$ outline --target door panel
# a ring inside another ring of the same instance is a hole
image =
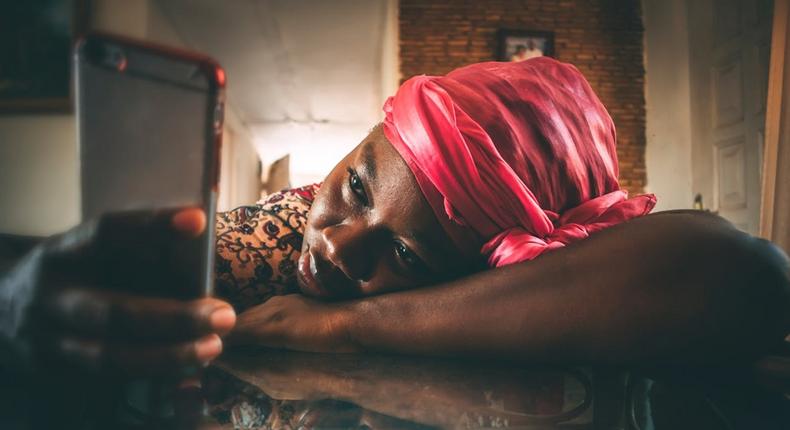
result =
[[[714,123],[717,128],[721,128],[733,124],[737,125],[743,121],[742,71],[740,58],[736,57],[723,62],[714,67],[712,73],[713,77],[714,113]]]
[[[746,150],[746,146],[743,137],[740,137],[723,142],[720,147],[717,144],[716,151],[717,155],[715,165],[718,169],[718,198],[721,210],[733,210],[742,209],[747,207],[747,190],[746,179],[747,175]]]
[[[772,1],[726,0],[687,0],[689,29],[692,129],[692,185],[694,194],[701,194],[706,205],[742,229],[754,234],[758,232],[759,222],[762,137],[765,109]]]

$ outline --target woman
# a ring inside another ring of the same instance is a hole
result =
[[[237,318],[230,305],[212,297],[185,304],[173,300],[119,294],[73,286],[96,265],[91,256],[111,254],[126,244],[166,243],[203,230],[206,219],[200,211],[184,210],[172,217],[154,215],[144,222],[109,216],[98,227],[83,226],[37,250],[5,280],[15,320],[4,323],[8,337],[20,343],[36,318],[37,303],[67,330],[49,330],[53,350],[87,364],[103,364],[137,372],[214,359],[222,349],[221,334],[227,341],[313,351],[370,351],[507,357],[519,360],[616,362],[713,360],[754,357],[780,344],[787,331],[788,281],[784,255],[770,244],[737,231],[718,217],[688,211],[645,216],[656,203],[650,195],[628,199],[618,186],[613,122],[577,69],[544,57],[519,63],[483,63],[456,70],[445,77],[413,77],[385,104],[386,120],[333,169],[312,199],[314,187],[277,195],[259,207],[242,208],[219,217],[218,256],[219,291],[242,311]],[[84,270],[62,277],[65,268],[77,261]],[[130,265],[131,244],[116,258]],[[40,280],[54,273],[68,284]],[[113,236],[112,246],[101,247],[102,238]],[[49,288],[45,301],[34,292]],[[294,291],[295,278],[302,294],[284,294]]]

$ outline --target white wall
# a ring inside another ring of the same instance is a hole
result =
[[[220,186],[217,207],[217,211],[225,211],[243,205],[249,205],[259,200],[261,188],[260,167],[261,161],[253,144],[253,140],[249,130],[240,120],[229,105],[225,117],[225,128],[222,147],[221,160]]]
[[[338,123],[334,122],[316,123],[301,123],[293,122],[258,124],[252,125],[251,129],[256,141],[256,146],[266,166],[286,155],[290,154],[290,181],[293,186],[301,186],[322,181],[336,164],[367,136],[368,132],[375,124],[373,121],[364,123]]]
[[[65,230],[79,221],[79,210],[78,158],[73,115],[24,115],[24,116],[0,116],[0,232],[7,233],[42,236]]]
[[[93,0],[91,3],[92,9],[91,18],[92,16],[91,28],[123,35],[139,39],[144,39],[147,35],[148,30],[149,8],[149,0]]]
[[[693,203],[692,186],[690,105],[688,24],[686,17],[686,0],[643,0],[643,20],[645,28],[646,106],[646,158],[647,182],[646,191],[654,193],[658,196],[657,210],[691,208]]]

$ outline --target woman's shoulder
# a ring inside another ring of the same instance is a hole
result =
[[[311,205],[314,199],[316,194],[320,188],[321,183],[317,183],[297,188],[283,190],[270,194],[262,199],[256,204],[260,206],[273,205],[287,203],[291,203],[303,205]]]
[[[320,184],[315,184],[282,191],[266,196],[254,205],[242,206],[226,212],[218,212],[216,220],[216,286],[217,294],[229,300],[238,311],[262,302],[272,296],[295,292],[295,268],[301,249],[302,239],[309,211]]]
[[[717,228],[732,229],[736,227],[730,222],[716,213],[707,210],[687,209],[673,209],[653,212],[642,218],[649,220],[658,220],[665,221],[670,220],[674,222],[706,223]]]
[[[218,234],[232,226],[242,234],[253,234],[255,227],[268,227],[269,234],[279,234],[279,229],[274,232],[273,227],[277,224],[299,234],[303,232],[307,216],[320,184],[312,184],[303,187],[284,190],[270,194],[263,198],[253,205],[241,206],[228,211],[217,213],[217,229]]]

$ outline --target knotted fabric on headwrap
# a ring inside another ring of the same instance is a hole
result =
[[[643,195],[629,199],[619,185],[614,125],[608,113],[580,72],[573,66],[545,57],[515,63],[480,63],[458,69],[443,77],[419,76],[408,79],[385,104],[384,133],[412,170],[422,191],[444,228],[459,248],[478,247],[490,266],[500,266],[533,259],[546,252],[585,238],[592,233],[650,212],[657,201],[654,195]]]

